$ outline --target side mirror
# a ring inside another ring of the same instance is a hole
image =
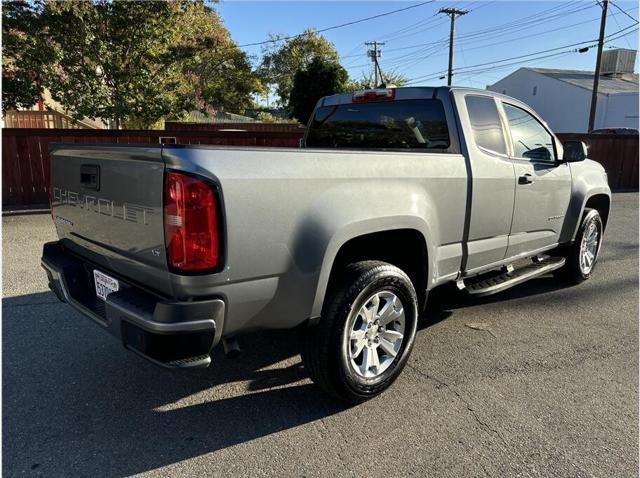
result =
[[[584,142],[575,140],[571,140],[563,142],[563,146],[564,152],[563,161],[568,162],[577,162],[585,160],[587,157],[587,146]]]

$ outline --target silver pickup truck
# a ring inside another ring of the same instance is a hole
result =
[[[52,147],[52,214],[60,241],[44,244],[42,262],[56,295],[122,341],[126,348],[162,366],[180,368],[209,366],[212,347],[221,342],[229,354],[238,351],[236,336],[252,330],[300,327],[303,363],[313,381],[334,396],[351,403],[369,399],[387,388],[398,377],[412,350],[418,320],[432,288],[450,282],[473,296],[491,295],[548,272],[574,283],[589,279],[596,262],[610,209],[610,191],[602,165],[587,159],[583,142],[561,143],[530,107],[513,98],[482,90],[442,87],[378,88],[321,98],[313,114],[300,149],[240,147],[57,144]]]

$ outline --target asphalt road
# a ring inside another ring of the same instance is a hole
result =
[[[407,368],[393,387],[380,397],[353,409],[342,408],[317,390],[304,375],[292,333],[256,334],[243,340],[244,356],[232,362],[217,352],[212,369],[184,372],[164,371],[135,356],[93,324],[62,304],[49,292],[39,262],[42,243],[55,238],[49,215],[3,217],[3,229],[3,463],[3,476],[120,476],[140,473],[149,476],[476,476],[638,476],[638,194],[616,194],[605,244],[594,278],[581,286],[565,288],[547,276],[480,302],[436,291]]]

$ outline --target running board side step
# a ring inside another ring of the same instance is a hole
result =
[[[473,277],[464,281],[464,289],[471,295],[478,297],[491,295],[505,290],[531,279],[558,269],[565,265],[565,257],[536,257],[535,261],[520,268],[509,270],[508,268],[503,272],[489,277],[483,276],[479,280],[473,281]]]

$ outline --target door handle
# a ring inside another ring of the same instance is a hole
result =
[[[522,184],[520,185],[527,184],[531,184],[534,182],[531,178],[531,174],[528,174],[528,173],[524,175],[519,177],[518,180],[518,184]]]

